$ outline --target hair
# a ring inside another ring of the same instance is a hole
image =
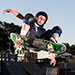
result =
[[[43,15],[46,19],[46,20],[42,26],[42,28],[48,19],[48,16],[46,12],[42,11],[41,11],[37,13],[35,17],[40,17],[38,16]],[[35,20],[37,24],[38,24],[37,21],[38,20]]]

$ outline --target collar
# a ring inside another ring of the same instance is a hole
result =
[[[35,23],[36,28],[37,27],[41,27],[40,26]]]

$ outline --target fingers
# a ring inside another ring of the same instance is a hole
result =
[[[55,59],[51,59],[50,64],[51,66],[53,64],[54,67],[56,64],[56,60]]]
[[[57,65],[56,64],[56,61],[54,61],[53,66]]]
[[[50,62],[50,65],[54,64],[53,65],[54,67],[56,64],[56,62]]]
[[[5,9],[3,13],[4,15],[5,13]]]

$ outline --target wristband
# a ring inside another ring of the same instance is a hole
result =
[[[22,30],[21,31],[20,35],[26,36],[25,35],[28,33],[26,31]]]

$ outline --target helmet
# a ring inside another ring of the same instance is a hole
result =
[[[46,20],[43,25],[45,24],[48,19],[48,18],[47,14],[43,11],[41,11],[37,13],[35,17],[39,17],[39,15],[44,15],[42,16],[46,17]],[[37,21],[36,22],[37,24]]]
[[[60,38],[62,31],[62,29],[58,26],[54,26],[52,30],[52,33],[58,33]]]

